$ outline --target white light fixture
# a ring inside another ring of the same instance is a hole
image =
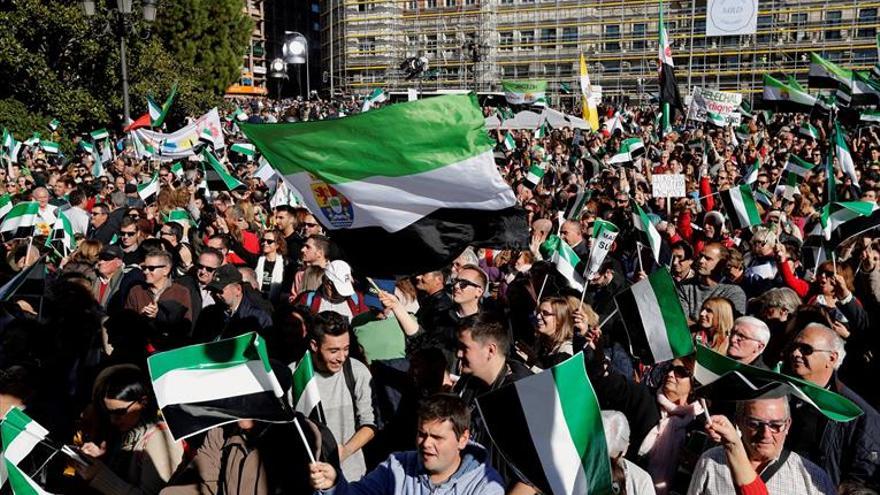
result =
[[[132,0],[117,0],[117,8],[121,13],[126,14],[130,14],[132,11]]]
[[[83,12],[85,16],[90,17],[94,16],[96,7],[94,0],[84,0],[82,3]]]
[[[282,46],[282,57],[284,61],[289,64],[305,64],[307,61],[308,41],[302,34],[295,32],[286,32]]]
[[[148,23],[152,23],[156,20],[157,12],[157,8],[158,0],[142,0],[142,4],[143,16],[144,20]]]

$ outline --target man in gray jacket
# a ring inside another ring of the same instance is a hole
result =
[[[500,475],[485,462],[486,452],[480,445],[469,442],[470,413],[465,403],[458,397],[448,394],[438,394],[422,402],[418,415],[417,450],[393,453],[387,460],[359,481],[350,483],[329,464],[321,462],[311,464],[311,482],[317,493],[331,495],[358,494],[417,495],[504,495],[504,486]]]

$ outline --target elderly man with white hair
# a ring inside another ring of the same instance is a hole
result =
[[[760,357],[770,339],[771,333],[766,323],[759,319],[751,316],[743,316],[735,319],[733,328],[730,333],[727,356],[741,363],[763,368],[768,368]]]
[[[864,414],[852,421],[844,422],[830,421],[812,406],[792,397],[791,403],[793,419],[791,433],[788,438],[787,447],[814,461],[826,470],[835,484],[875,484],[880,471],[880,416],[876,410],[839,380],[836,371],[845,359],[844,341],[833,329],[819,323],[811,323],[799,332],[787,349],[787,371],[792,375],[839,394],[851,400],[863,410]]]
[[[605,437],[612,468],[612,479],[614,484],[625,484],[625,490],[615,489],[613,493],[619,493],[645,495],[655,495],[654,483],[649,474],[637,465],[624,458],[630,443],[630,429],[628,421],[622,412],[604,409],[601,413]]]

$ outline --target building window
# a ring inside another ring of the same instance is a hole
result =
[[[872,24],[876,24],[877,20],[878,8],[864,8],[859,10],[858,23],[859,25]],[[857,36],[860,38],[874,38],[877,31],[875,27],[860,27],[857,32]]]
[[[312,3],[311,6],[311,11],[314,13],[319,14],[320,12],[320,7],[318,3]]]
[[[706,31],[706,23],[705,19],[700,20],[694,20],[694,33],[704,34]],[[691,41],[695,47],[706,47],[706,36],[695,36]]]
[[[772,40],[773,16],[771,15],[759,15],[757,21],[758,34],[756,39],[757,43],[768,43]]]
[[[515,66],[502,66],[502,77],[509,78],[515,77],[516,75]]]
[[[432,9],[433,8],[437,8],[437,0],[426,0],[426,8]]]
[[[409,9],[412,10],[417,10],[418,8],[418,1],[416,0],[410,0],[409,5]]]
[[[456,5],[456,0],[446,0],[445,2],[445,6],[448,7],[455,7]]]
[[[367,52],[371,52],[375,51],[375,37],[363,37],[365,38],[360,38],[359,43],[359,49],[362,54],[366,54]]]
[[[465,0],[465,5],[470,6],[476,5],[476,0]]]
[[[566,42],[576,42],[578,39],[578,27],[564,27],[562,33],[562,40]]]
[[[546,28],[541,30],[541,42],[556,42],[556,28]]]
[[[605,25],[604,36],[606,40],[620,40],[620,25]],[[620,51],[620,41],[605,41],[605,51]]]
[[[499,32],[499,49],[503,51],[508,51],[512,49],[513,43],[513,31],[507,31],[505,32]]]
[[[804,28],[808,21],[808,13],[795,13],[791,15],[791,23],[797,28],[796,35],[796,41],[801,41],[807,38],[807,34]]]
[[[839,27],[841,25],[842,15],[842,11],[827,11],[826,16],[825,25],[830,28],[832,28],[825,31],[825,40],[837,40],[841,39],[841,31]],[[838,29],[833,29],[835,26]]]
[[[534,44],[535,40],[534,35],[534,31],[530,30],[525,31],[520,31],[520,44],[523,45],[519,48],[522,50],[530,50],[534,49]]]
[[[632,31],[634,40],[632,43],[632,48],[635,50],[642,50],[646,49],[646,31],[647,25],[644,23],[637,23],[633,25],[633,31]]]

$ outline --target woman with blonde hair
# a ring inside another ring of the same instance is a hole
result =
[[[70,255],[69,262],[80,262],[94,266],[97,262],[99,254],[103,247],[103,245],[100,241],[93,239],[87,239],[79,242],[76,250]]]
[[[695,341],[711,348],[721,354],[725,355],[729,344],[729,335],[734,323],[733,310],[732,304],[728,299],[720,297],[711,297],[705,300],[698,315],[698,320],[691,330]]]
[[[312,265],[305,268],[300,293],[303,293],[316,290],[321,287],[323,282],[324,268],[316,265]]]

